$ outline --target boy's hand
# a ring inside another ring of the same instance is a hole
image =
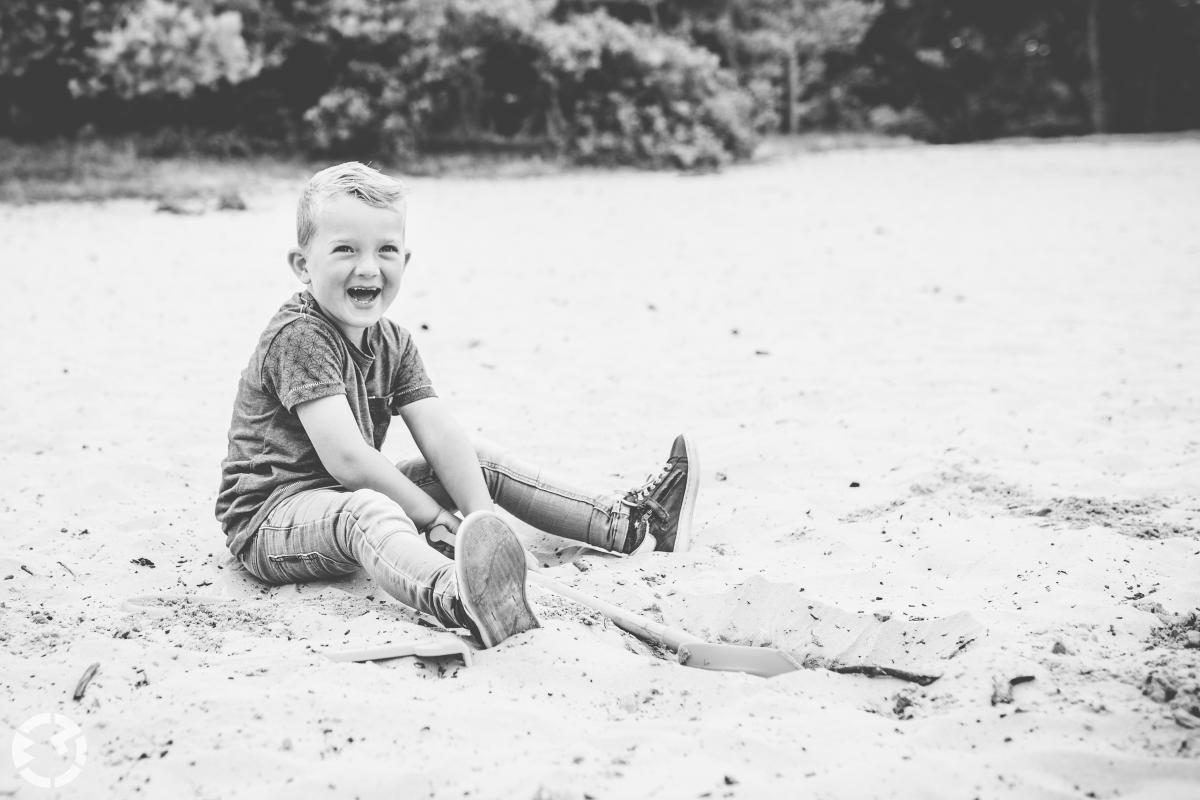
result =
[[[456,534],[459,527],[462,521],[458,516],[444,509],[440,509],[436,518],[424,529],[427,531],[440,526],[447,528],[450,534]]]
[[[413,437],[415,443],[460,512],[466,515],[479,510],[494,510],[494,504],[483,476],[474,445],[464,430],[440,398],[432,397],[419,400],[401,407],[399,413]]]
[[[429,526],[421,532],[430,546],[447,557],[453,559],[457,542],[457,531],[463,520],[451,512],[443,510]],[[532,552],[524,551],[527,570],[532,571],[540,569],[540,565]]]
[[[332,477],[348,490],[367,488],[376,490],[396,501],[419,529],[425,529],[442,513],[446,513],[437,502],[396,469],[390,461],[366,442],[355,420],[345,395],[334,395],[298,404],[295,410],[323,465]]]

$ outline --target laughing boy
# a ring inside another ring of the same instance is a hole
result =
[[[494,510],[497,505],[538,529],[624,555],[643,548],[670,551],[687,547],[698,480],[697,452],[685,436],[676,437],[664,468],[637,489],[610,496],[573,489],[496,445],[473,442],[436,394],[409,332],[383,316],[396,298],[407,263],[405,190],[400,182],[360,163],[347,163],[325,169],[311,177],[297,205],[297,244],[288,252],[288,264],[305,289],[289,298],[268,323],[238,384],[216,510],[229,547],[253,576],[272,585],[332,578],[364,569],[392,597],[450,627],[468,628],[486,648],[538,624],[525,594],[526,556],[515,534]],[[393,415],[400,415],[422,455],[393,465],[380,451]]]

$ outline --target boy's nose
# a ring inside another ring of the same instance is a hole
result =
[[[375,257],[371,255],[365,255],[356,261],[355,270],[355,274],[362,276],[373,276],[379,274],[380,270]]]

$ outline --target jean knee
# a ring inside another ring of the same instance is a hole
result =
[[[347,497],[346,506],[351,511],[356,512],[368,509],[372,506],[381,506],[387,504],[397,505],[392,500],[382,493],[376,490],[367,488],[363,488],[350,492]]]
[[[416,534],[416,526],[399,504],[379,491],[363,488],[351,492],[347,500],[346,509],[354,517],[358,527],[369,525],[385,525],[389,528],[400,527],[409,528]]]
[[[497,464],[503,462],[507,456],[507,450],[502,446],[480,435],[472,436],[471,441],[478,459],[481,463],[485,463]]]

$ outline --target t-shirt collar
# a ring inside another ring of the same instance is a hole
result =
[[[347,344],[353,359],[364,369],[369,367],[375,361],[375,353],[372,343],[378,328],[378,323],[367,328],[364,333],[365,349],[355,342],[349,340],[333,320],[326,314],[310,291],[306,289],[299,294],[300,301],[303,306],[310,308],[333,327]]]

